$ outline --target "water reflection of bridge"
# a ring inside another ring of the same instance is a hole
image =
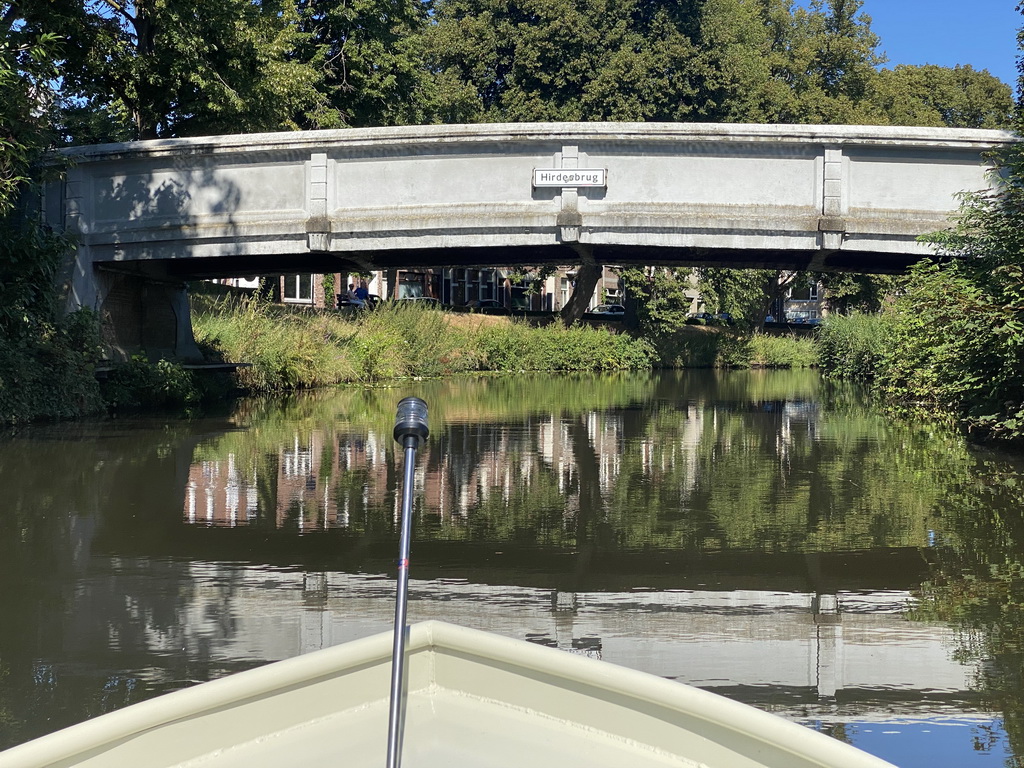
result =
[[[827,596],[762,589],[593,592],[562,592],[539,587],[482,584],[461,578],[413,579],[410,591],[410,621],[435,618],[581,653],[715,690],[797,718],[816,718],[831,722],[937,718],[955,711],[958,718],[988,717],[970,690],[971,671],[951,659],[952,632],[942,626],[906,621],[904,612],[912,600],[906,591],[838,592]],[[220,658],[240,667],[292,656],[388,629],[392,618],[393,581],[363,574],[285,571],[226,563],[177,562],[161,578],[197,585],[187,603],[180,604],[172,635],[154,629],[145,633],[148,654],[183,649],[191,658],[213,642]],[[87,599],[75,611],[88,611]]]

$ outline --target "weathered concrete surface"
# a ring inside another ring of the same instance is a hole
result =
[[[71,300],[73,306],[100,306],[105,290],[95,270],[124,269],[176,279],[270,273],[423,266],[575,263],[582,247],[599,264],[688,264],[897,271],[930,251],[916,237],[945,227],[959,192],[989,187],[983,154],[1012,140],[1011,134],[993,131],[893,127],[620,123],[431,126],[243,135],[92,146],[64,151],[72,163],[64,181],[48,190],[47,215],[52,223],[77,235],[80,243]],[[607,187],[533,187],[535,169],[606,169]]]

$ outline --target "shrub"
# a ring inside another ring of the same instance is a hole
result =
[[[887,319],[877,314],[853,313],[849,315],[829,315],[819,329],[816,341],[818,362],[825,376],[868,382],[874,380],[882,365],[889,344]]]
[[[884,358],[884,376],[879,376],[879,390],[893,407],[957,420],[979,438],[1024,439],[1024,327],[1016,302],[1006,296],[1024,283],[1019,272],[1015,276],[1005,269],[999,278],[1004,283],[997,288],[987,285],[988,275],[979,275],[975,263],[951,263],[941,267],[928,263],[915,268],[907,293],[896,301],[892,311],[891,344]]]
[[[747,348],[749,365],[753,367],[776,368],[810,368],[818,364],[818,356],[815,341],[810,338],[790,335],[780,336],[759,333],[752,336]]]
[[[191,408],[202,400],[202,392],[193,374],[179,365],[165,360],[150,362],[142,355],[137,355],[126,363],[114,367],[101,382],[101,391],[104,401],[110,409],[117,411],[128,410],[174,408]]]
[[[58,419],[73,418],[103,410],[94,373],[94,364],[99,358],[99,327],[95,314],[85,311],[64,316],[59,309],[58,292],[54,287],[56,274],[68,247],[67,243],[47,233],[35,222],[28,220],[17,223],[0,220],[0,423],[19,424],[39,419]]]

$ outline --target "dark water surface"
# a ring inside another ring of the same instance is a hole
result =
[[[157,694],[391,628],[401,459],[390,433],[397,401],[413,393],[430,404],[432,436],[419,458],[409,620],[438,618],[596,657],[708,688],[852,742],[901,766],[1004,766],[1024,754],[1024,471],[1011,457],[968,451],[957,438],[892,422],[867,408],[854,389],[832,388],[806,372],[687,372],[597,377],[542,377],[416,382],[397,388],[316,393],[283,401],[246,401],[228,418],[184,422],[124,421],[39,428],[0,445],[0,749]]]

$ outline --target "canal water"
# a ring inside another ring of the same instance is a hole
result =
[[[419,395],[430,405],[432,434],[418,461],[409,620],[438,618],[633,667],[739,699],[858,746],[904,767],[1013,766],[1024,748],[1024,471],[1013,457],[974,451],[939,430],[897,423],[870,409],[855,387],[829,385],[812,372],[694,372],[602,376],[529,376],[414,382],[392,388],[320,392],[276,400],[247,400],[223,416],[191,421],[121,420],[37,428],[0,444],[0,748],[172,690],[391,628],[402,456],[390,436],[396,404],[403,395]]]

